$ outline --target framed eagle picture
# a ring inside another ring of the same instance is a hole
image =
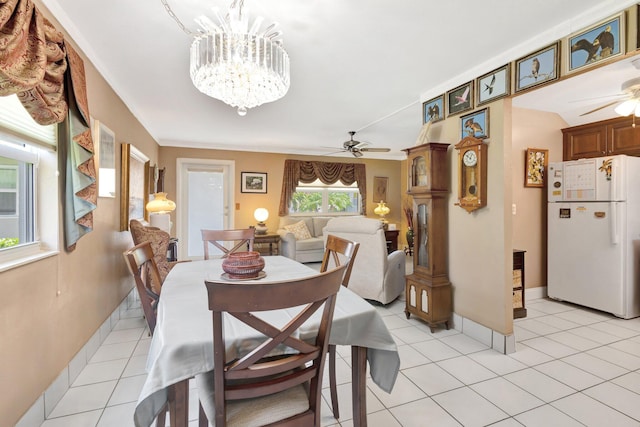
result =
[[[567,73],[571,73],[603,62],[607,62],[625,53],[625,47],[624,14],[620,13],[589,28],[573,34],[568,37],[567,42]]]

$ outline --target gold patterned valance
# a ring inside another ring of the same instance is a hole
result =
[[[64,75],[67,68],[63,35],[40,13],[31,0],[0,0],[0,96],[17,94],[25,108],[29,112],[36,122],[42,125],[48,125],[62,122],[65,118],[68,110],[64,93]]]

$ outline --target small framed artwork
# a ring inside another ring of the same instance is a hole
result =
[[[515,62],[515,93],[522,91],[557,80],[559,77],[559,52],[560,48],[559,41],[555,43],[520,59]]]
[[[499,68],[478,78],[476,82],[477,104],[479,106],[507,96],[510,94],[510,64],[507,64]]]
[[[121,143],[121,182],[120,203],[121,207],[120,214],[120,231],[125,231],[129,230],[129,221],[132,219],[139,219],[148,220],[148,214],[145,207],[149,199],[150,162],[148,157],[133,145],[126,143]]]
[[[461,139],[470,136],[481,139],[489,138],[489,108],[484,109],[480,110],[461,117]]]
[[[115,134],[103,123],[98,120],[94,120],[93,134],[94,138],[94,143],[98,147],[96,151],[97,155],[98,175],[98,196],[101,197],[115,198],[116,194],[116,175],[115,152]]]
[[[531,148],[527,148],[525,154],[525,180],[524,187],[534,187],[541,188],[545,186],[545,177],[548,160],[548,150],[544,149]]]
[[[625,53],[625,44],[626,36],[624,24],[624,12],[623,12],[591,27],[569,36],[567,44],[567,73],[571,73],[584,68],[590,67],[599,63],[608,61]]]
[[[377,202],[382,201],[387,201],[388,177],[374,177],[373,186],[374,186],[373,201],[377,203]]]
[[[447,101],[448,115],[458,114],[473,108],[473,80],[452,90],[447,92]]]
[[[423,103],[423,125],[429,122],[434,123],[443,120],[445,117],[445,99],[444,94],[441,95]]]
[[[267,193],[267,173],[251,172],[241,172],[241,193]]]

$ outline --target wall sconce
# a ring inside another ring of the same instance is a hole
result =
[[[381,218],[381,222],[383,223],[383,227],[386,231],[388,227],[388,221],[384,217],[390,213],[390,208],[386,206],[385,202],[381,200],[378,204],[374,211],[375,214],[380,216]]]
[[[150,214],[150,225],[161,229],[170,234],[172,225],[169,212],[174,211],[177,205],[172,201],[166,198],[167,194],[168,193],[160,192],[153,194],[154,198],[146,204],[146,209]]]
[[[267,209],[263,208],[259,208],[254,211],[254,218],[258,222],[254,229],[256,229],[255,234],[259,235],[263,235],[267,234],[267,227],[264,221],[268,220],[269,214]]]

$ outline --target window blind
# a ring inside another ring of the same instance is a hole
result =
[[[57,125],[42,126],[35,122],[20,102],[16,95],[0,97],[0,131],[9,136],[19,136],[21,140],[41,146],[55,151],[57,146]]]

